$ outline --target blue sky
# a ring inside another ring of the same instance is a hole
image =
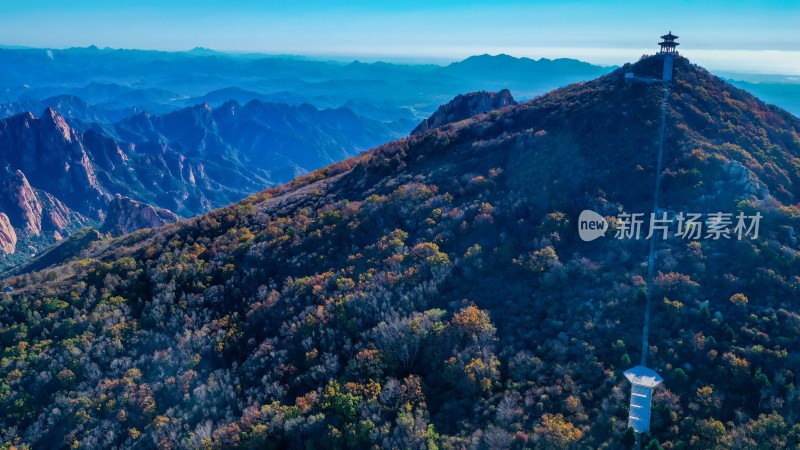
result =
[[[659,2],[641,1],[582,1],[452,0],[390,2],[378,0],[321,1],[189,0],[85,0],[24,2],[0,0],[0,44],[58,48],[94,45],[102,47],[183,50],[201,46],[219,50],[351,57],[369,61],[373,59],[446,62],[481,53],[501,53],[533,57],[572,57],[600,64],[621,64],[653,50],[660,34],[670,30],[681,36],[683,54],[712,69],[747,72],[800,74],[800,1],[680,0]]]

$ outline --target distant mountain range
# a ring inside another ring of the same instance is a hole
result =
[[[6,68],[0,75],[0,104],[15,103],[21,100],[41,100],[61,95],[76,95],[89,104],[114,111],[136,108],[154,113],[161,113],[204,102],[217,106],[232,98],[243,104],[256,99],[268,102],[280,102],[296,105],[308,102],[319,108],[339,107],[351,102],[388,104],[394,113],[388,120],[406,117],[410,108],[417,112],[413,119],[420,119],[429,115],[441,104],[461,93],[483,90],[495,91],[508,87],[517,99],[526,100],[569,83],[591,79],[612,70],[572,59],[538,60],[501,55],[478,55],[444,66],[430,64],[346,63],[286,55],[233,54],[204,49],[181,52],[103,49],[89,47],[65,49],[0,48],[0,67]],[[800,94],[797,79],[781,76],[725,74],[733,83],[800,116]]]
[[[139,113],[114,123],[83,122],[87,118],[97,117],[105,111],[87,105],[75,97],[63,97],[56,101],[23,104],[27,106],[55,105],[64,108],[73,119],[68,119],[49,106],[39,118],[30,112],[0,120],[0,202],[5,213],[5,232],[0,235],[5,253],[13,253],[17,247],[25,250],[4,261],[17,262],[86,224],[103,221],[113,197],[118,194],[130,199],[122,204],[140,216],[142,208],[130,202],[138,201],[188,217],[232,203],[266,187],[287,181],[318,168],[347,158],[392,139],[404,136],[410,125],[375,121],[361,117],[346,108],[319,110],[310,105],[293,106],[252,101],[243,106],[232,100],[215,109],[203,104],[160,115]],[[162,223],[115,218],[108,228],[131,231],[130,222],[153,226]],[[115,215],[123,211],[118,205]]]
[[[294,105],[308,103],[320,108],[336,108],[347,104],[380,105],[380,112],[375,116],[369,115],[370,107],[356,111],[368,118],[392,121],[405,118],[417,121],[429,115],[441,104],[462,93],[483,90],[510,89],[518,99],[527,99],[572,82],[588,80],[612,69],[567,59],[547,60],[481,55],[445,66],[319,61],[295,57],[227,54],[204,49],[185,52],[168,52],[101,49],[91,47],[60,50],[32,49],[0,49],[0,66],[5,68],[0,75],[0,104],[40,101],[62,95],[78,96],[87,104],[115,112],[133,110],[161,113],[205,102],[216,107],[229,100],[235,100],[243,104],[253,100]],[[19,106],[0,107],[0,114],[9,111],[22,112]]]

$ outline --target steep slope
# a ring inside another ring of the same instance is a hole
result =
[[[800,117],[800,84],[797,79],[791,76],[767,76],[759,77],[752,81],[738,80],[739,76],[733,75],[728,75],[735,77],[726,81],[755,95],[766,102],[774,104],[779,106],[794,114],[795,116]]]
[[[0,213],[0,248],[7,254],[13,254],[16,250],[17,236],[15,231],[12,226],[8,217],[5,213]]]
[[[15,289],[0,301],[6,362],[1,368],[0,428],[4,441],[41,447],[320,448],[627,448],[628,383],[621,374],[639,358],[644,292],[654,289],[649,362],[666,380],[655,393],[651,437],[666,448],[740,448],[768,442],[775,448],[795,448],[800,438],[800,400],[794,387],[798,371],[800,260],[796,231],[800,227],[799,122],[678,57],[667,112],[662,204],[670,211],[763,214],[758,238],[684,240],[675,236],[657,242],[655,285],[645,285],[647,242],[608,237],[585,243],[578,238],[577,216],[585,208],[610,216],[651,210],[663,90],[662,85],[625,82],[624,72],[659,73],[661,58],[652,56],[593,81],[565,87],[526,104],[449,125],[386,145],[200,217],[98,244],[70,264],[6,280]]]

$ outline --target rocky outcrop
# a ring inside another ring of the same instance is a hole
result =
[[[9,218],[5,213],[0,213],[0,250],[6,254],[13,254],[16,248],[17,238],[16,233],[11,225]]]
[[[418,134],[422,132],[466,119],[480,114],[510,106],[518,105],[508,89],[504,89],[498,92],[493,92],[481,91],[459,95],[449,102],[439,107],[436,112],[427,119],[422,122],[412,131],[412,135]]]
[[[25,236],[40,236],[43,230],[60,231],[67,228],[71,219],[71,212],[64,204],[48,192],[33,189],[22,171],[18,170],[12,173],[8,172],[0,178],[0,204],[8,216],[11,224]]]
[[[38,196],[42,205],[43,210],[42,221],[42,228],[52,230],[61,231],[67,228],[71,221],[76,220],[81,224],[87,222],[83,216],[73,217],[69,208],[51,194],[47,192],[37,192]]]
[[[9,215],[9,220],[26,235],[39,236],[42,224],[42,216],[43,208],[35,192],[24,175],[19,169],[14,172],[6,174],[0,185],[0,194],[2,194],[2,202],[5,210]]]
[[[163,209],[122,196],[118,194],[111,202],[107,211],[106,218],[101,230],[114,236],[118,236],[130,233],[137,230],[147,228],[153,228],[178,221],[178,216],[169,210]]]
[[[726,177],[726,181],[735,185],[739,195],[752,196],[763,199],[769,196],[769,191],[767,187],[762,185],[754,174],[740,162],[736,160],[731,160],[723,166],[723,170]]]
[[[109,199],[99,184],[94,167],[78,133],[73,130],[62,116],[49,107],[44,112],[40,120],[32,114],[24,114],[0,121],[0,159],[14,173],[23,173],[30,186],[56,195],[73,210],[87,216],[100,219],[105,205]],[[18,181],[11,180],[14,184],[21,185]]]

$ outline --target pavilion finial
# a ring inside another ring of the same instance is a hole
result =
[[[673,53],[671,54],[677,53],[676,47],[681,44],[675,42],[678,36],[672,34],[671,30],[667,35],[661,36],[662,41],[659,44],[661,48],[660,53]]]

